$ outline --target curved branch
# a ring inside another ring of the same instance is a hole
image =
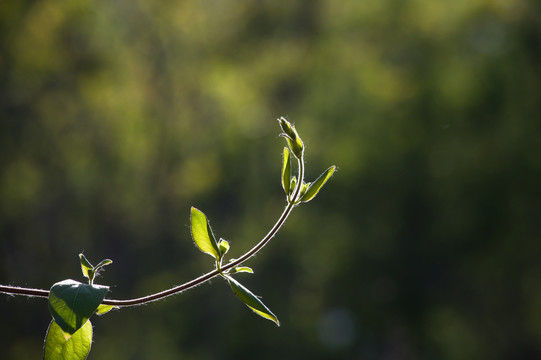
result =
[[[140,305],[159,300],[172,295],[180,293],[186,290],[199,285],[222,273],[223,272],[241,264],[253,256],[263,248],[274,236],[285,222],[296,204],[303,183],[304,173],[304,162],[302,156],[298,161],[299,180],[294,191],[294,194],[278,220],[263,239],[251,249],[239,258],[221,266],[220,270],[216,269],[197,278],[178,286],[156,293],[142,297],[124,300],[104,299],[102,304],[120,307],[124,307]],[[48,298],[49,294],[48,290],[25,288],[0,285],[0,292],[13,295],[18,295]]]
[[[280,217],[275,224],[263,239],[241,257],[221,266],[220,270],[216,269],[193,280],[167,290],[161,292],[138,298],[125,300],[118,300],[106,299],[101,303],[108,305],[112,305],[121,307],[141,305],[154,301],[159,300],[172,295],[180,293],[186,290],[199,285],[224,272],[236,266],[240,265],[261,250],[274,236],[285,222],[295,206],[295,202],[291,200],[286,207]],[[298,160],[299,176],[300,181],[298,182],[294,195],[291,199],[296,199],[302,186],[304,173],[304,163],[302,158]]]

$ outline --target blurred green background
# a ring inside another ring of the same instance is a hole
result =
[[[231,257],[238,257],[267,232],[286,205],[279,182],[283,142],[276,118],[283,115],[295,123],[306,145],[308,180],[335,163],[340,169],[316,200],[296,210],[281,232],[262,253],[248,263],[257,273],[237,278],[262,298],[283,323],[280,328],[248,311],[220,278],[160,303],[117,311],[93,320],[95,334],[90,359],[541,359],[541,26],[541,3],[533,0],[372,0],[236,1],[78,0],[32,1],[0,1],[0,283],[42,288],[69,277],[82,281],[77,255],[82,251],[94,263],[106,257],[114,260],[97,282],[111,286],[111,297],[120,299],[141,296],[187,281],[211,269],[213,261],[195,248],[189,234],[189,211],[192,204],[207,213],[216,234],[231,241]],[[46,300],[1,295],[0,342],[3,359],[39,359],[49,318]]]

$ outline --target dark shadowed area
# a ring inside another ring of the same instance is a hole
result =
[[[48,289],[55,282],[70,278],[83,282],[77,255],[83,251],[89,261],[114,260],[95,282],[111,286],[110,298],[121,299],[141,296],[188,281],[213,268],[212,260],[194,246],[189,229],[191,205],[205,211],[217,236],[230,241],[232,257],[238,257],[266,234],[286,205],[280,183],[282,140],[276,118],[282,115],[295,124],[306,145],[307,179],[312,180],[333,163],[340,169],[315,200],[296,209],[278,236],[248,264],[256,273],[236,277],[261,297],[281,321],[281,328],[247,310],[220,278],[162,302],[93,317],[94,341],[89,359],[208,359],[382,359],[386,360],[541,359],[541,2],[532,0],[367,0],[241,1],[76,0],[0,1],[0,284]],[[0,343],[2,359],[39,359],[50,318],[46,300],[0,295]]]

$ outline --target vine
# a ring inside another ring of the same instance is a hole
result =
[[[137,298],[121,300],[105,298],[110,287],[95,284],[94,281],[103,267],[113,263],[110,259],[103,260],[94,266],[83,254],[79,254],[83,276],[88,280],[86,284],[70,279],[57,282],[48,290],[0,285],[0,292],[12,295],[47,298],[50,312],[53,318],[46,333],[44,351],[44,360],[71,359],[86,359],[91,347],[93,331],[89,318],[94,314],[102,315],[113,309],[140,305],[166,298],[199,285],[217,276],[221,277],[227,281],[236,296],[258,315],[272,321],[279,326],[279,320],[261,300],[233,277],[238,273],[253,273],[252,269],[242,265],[264,247],[275,236],[295,207],[313,199],[337,169],[332,165],[313,182],[304,182],[304,145],[294,125],[282,117],[278,119],[282,131],[280,135],[284,137],[288,145],[283,151],[281,184],[286,196],[287,204],[283,212],[269,232],[254,246],[240,257],[224,263],[225,256],[230,248],[229,242],[222,238],[217,240],[205,214],[195,207],[191,208],[190,227],[193,240],[199,249],[214,258],[215,269],[186,283],[152,294]],[[296,160],[297,175],[292,175],[292,158]]]

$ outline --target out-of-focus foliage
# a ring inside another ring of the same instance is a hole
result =
[[[186,281],[211,268],[191,242],[188,225],[191,205],[202,208],[233,246],[233,258],[263,236],[285,205],[280,184],[281,142],[275,118],[285,114],[303,134],[310,180],[331,162],[340,170],[321,195],[295,212],[284,229],[254,262],[259,272],[245,281],[282,320],[280,329],[255,317],[236,300],[221,280],[153,305],[113,312],[95,320],[93,359],[330,359],[524,359],[541,357],[541,140],[541,6],[534,0],[413,0],[195,1],[13,0],[0,3],[0,283],[49,288],[54,282],[79,275],[77,256],[82,250],[91,258],[110,258],[115,261],[100,278],[115,299],[139,296]],[[39,359],[49,318],[46,300],[0,297],[2,359]]]

